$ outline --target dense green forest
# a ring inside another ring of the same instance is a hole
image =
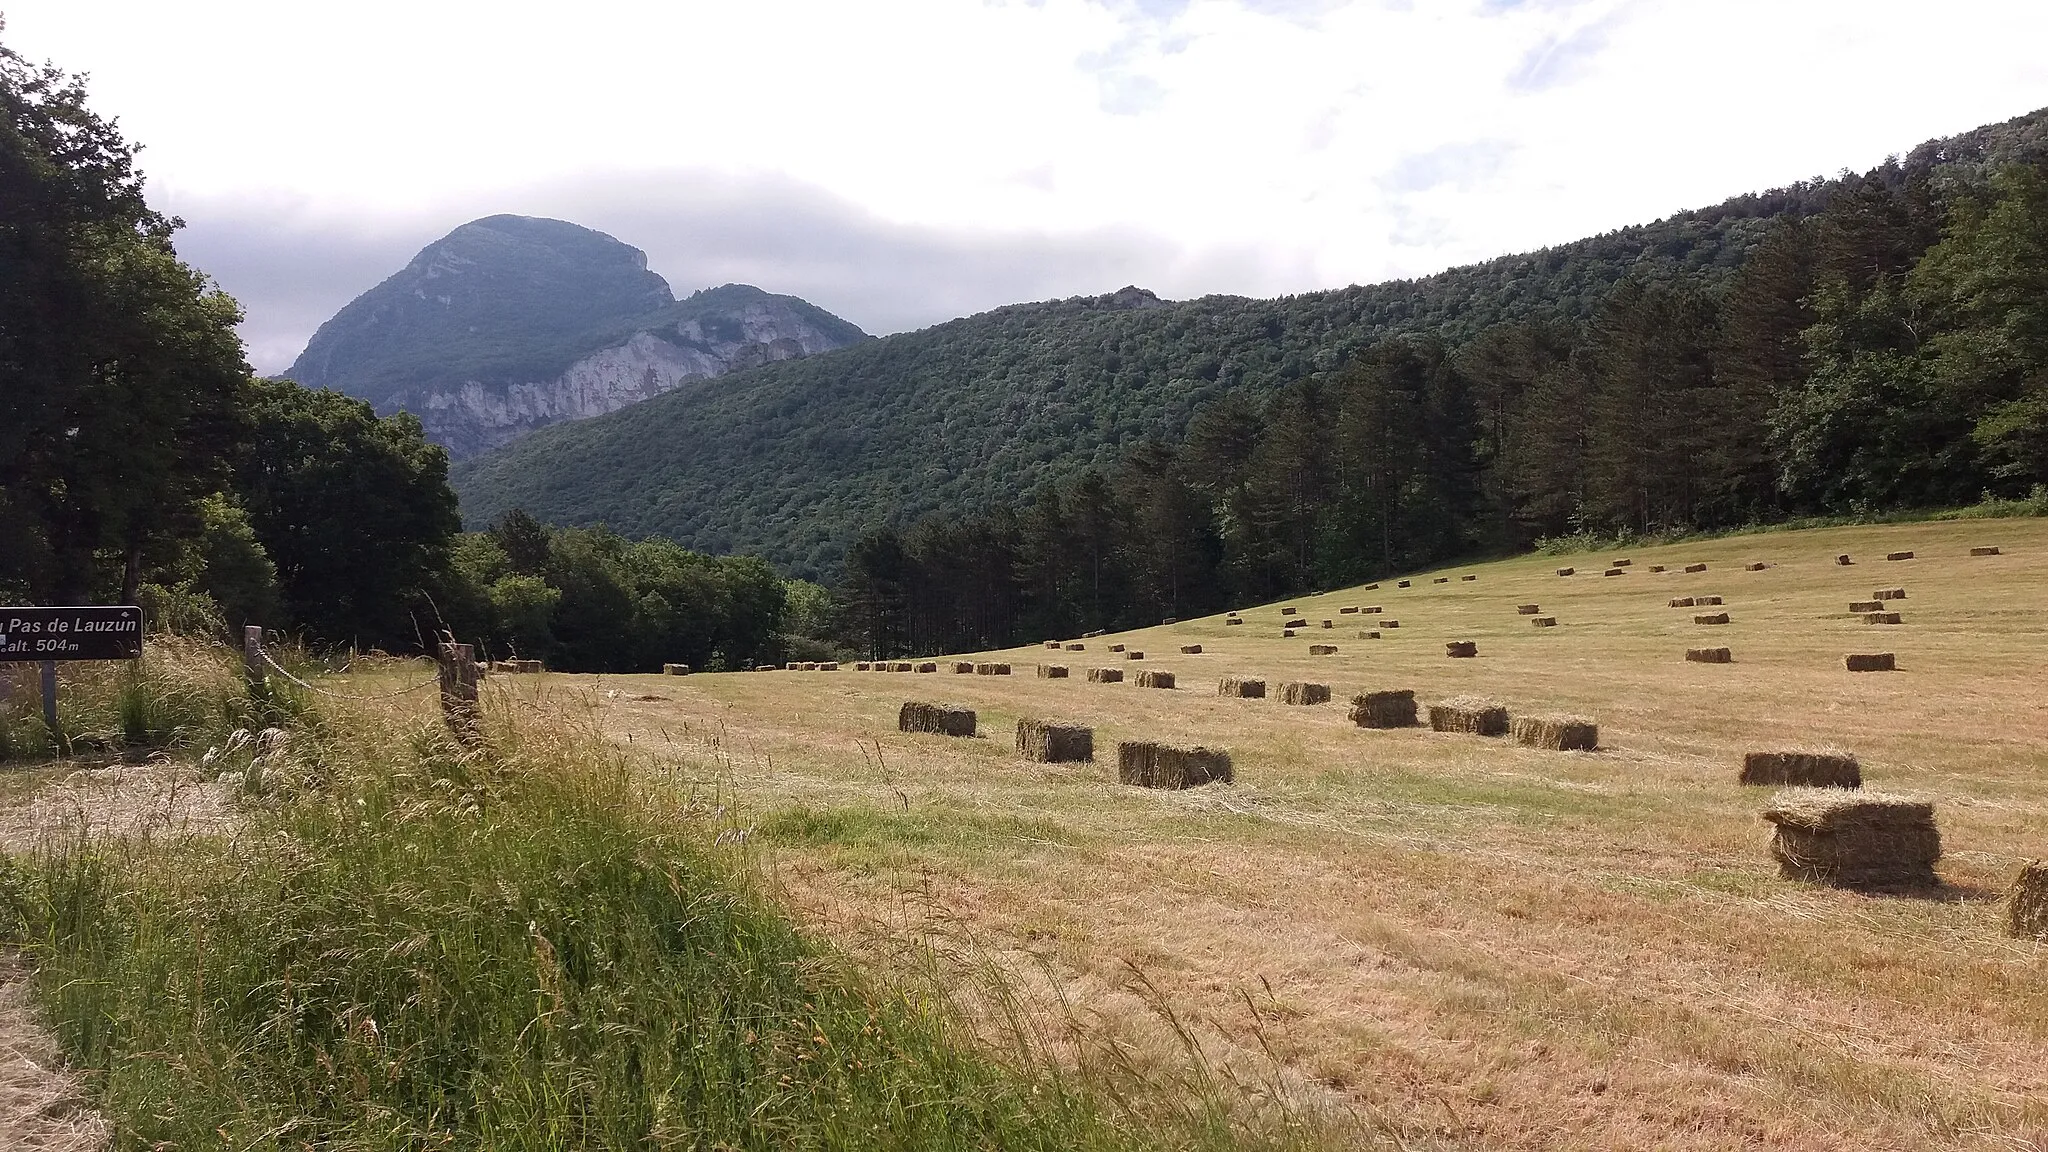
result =
[[[1982,194],[1996,169],[2048,156],[2048,115],[2036,114],[1925,145],[1864,175],[1810,181],[1580,241],[1419,279],[1267,300],[1217,296],[1168,305],[1140,292],[1009,307],[820,356],[729,374],[717,387],[662,397],[621,413],[553,428],[457,467],[454,479],[472,525],[519,506],[554,524],[606,524],[630,536],[661,535],[702,551],[753,551],[807,579],[835,579],[849,546],[867,528],[1021,502],[1046,482],[1065,483],[1089,468],[1107,469],[1141,443],[1180,444],[1197,412],[1227,396],[1247,396],[1262,408],[1293,385],[1331,386],[1360,355],[1393,336],[1416,334],[1467,363],[1466,347],[1503,324],[1569,352],[1625,280],[1653,307],[1697,296],[1713,306],[1708,325],[1717,329],[1737,272],[1769,241],[1771,261],[1800,263],[1802,238],[1781,231],[1847,196],[1907,214],[1888,260],[1911,262],[1941,235],[1950,205]],[[1761,315],[1734,324],[1783,322]]]
[[[0,46],[0,603],[141,602],[162,621],[212,631],[254,623],[321,644],[416,650],[447,630],[498,655],[516,651],[586,668],[647,668],[678,659],[713,668],[781,655],[785,603],[799,622],[819,613],[820,590],[786,584],[761,560],[705,558],[664,542],[629,543],[605,531],[552,531],[513,516],[495,534],[462,535],[445,450],[426,441],[414,416],[379,418],[365,400],[252,376],[236,331],[239,306],[175,253],[175,222],[148,208],[132,145],[87,106],[83,82],[51,66],[34,66]]]

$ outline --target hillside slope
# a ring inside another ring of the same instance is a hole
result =
[[[757,551],[807,576],[833,571],[853,534],[878,522],[1015,500],[1041,482],[1108,461],[1144,438],[1176,439],[1197,407],[1232,390],[1262,394],[1293,380],[1326,372],[1388,334],[1425,331],[1456,343],[1502,321],[1584,320],[1627,275],[1718,286],[1778,220],[1818,213],[1841,183],[1817,180],[1529,254],[1510,256],[1420,279],[1263,300],[1219,296],[1168,304],[1134,287],[1108,296],[1013,306],[849,349],[825,358],[771,365],[728,378],[714,391],[680,392],[621,417],[558,428],[455,471],[468,521],[480,524],[515,506],[560,524],[603,522],[630,534],[661,534],[704,551]],[[1930,144],[1864,178],[1866,183],[1978,179],[1986,165],[2048,154],[2048,115],[2037,113]]]
[[[795,297],[774,295],[746,285],[727,285],[675,300],[663,278],[648,270],[645,253],[604,234],[562,221],[503,215],[472,221],[421,251],[405,268],[351,302],[321,327],[285,375],[307,386],[331,388],[371,401],[382,414],[405,409],[421,416],[431,437],[459,457],[505,443],[539,426],[608,412],[728,371],[839,348],[867,338],[857,327]]]

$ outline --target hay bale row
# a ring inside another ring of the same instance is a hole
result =
[[[1711,648],[1690,648],[1686,650],[1685,659],[1689,662],[1714,663],[1732,663],[1731,649],[1724,647],[1713,647]]]
[[[1222,696],[1247,699],[1263,699],[1266,695],[1266,682],[1262,679],[1231,677],[1224,677],[1219,681],[1218,694]]]
[[[1093,746],[1092,729],[1086,726],[1059,724],[1035,718],[1019,718],[1016,728],[1016,750],[1027,759],[1046,763],[1085,762],[1093,760]]]
[[[1088,681],[1092,683],[1121,683],[1124,679],[1124,671],[1119,668],[1091,668],[1088,672]]]
[[[2002,555],[1999,547],[1995,546],[1989,546],[1987,547],[1972,547],[1969,551],[1970,557],[1985,557]]]
[[[1896,552],[1888,553],[1886,557],[1887,561],[1900,561],[1913,559],[1915,554],[1911,551]]]
[[[1474,658],[1478,655],[1476,642],[1468,641],[1460,641],[1446,643],[1447,656],[1451,658]]]
[[[1852,753],[1830,749],[1750,752],[1745,754],[1738,782],[1742,785],[1794,786],[1857,789],[1862,787],[1860,764]]]
[[[1283,703],[1288,705],[1309,706],[1327,703],[1331,700],[1331,691],[1327,684],[1308,682],[1286,682],[1281,687],[1280,697]]]
[[[1730,615],[1724,612],[1712,614],[1698,614],[1693,617],[1695,625],[1725,625],[1730,623]]]
[[[2048,861],[2032,860],[2023,865],[2007,896],[2005,929],[2008,935],[2022,939],[2048,940]]]
[[[1689,608],[1695,606],[1695,597],[1683,597],[1669,599],[1668,607],[1673,608]]]
[[[1135,686],[1142,687],[1172,689],[1176,688],[1174,672],[1148,669],[1137,671],[1134,678]]]
[[[1189,644],[1180,646],[1179,651],[1183,654],[1200,654],[1204,651],[1201,644]]]
[[[1762,816],[1775,826],[1770,850],[1784,877],[1844,887],[1889,889],[1934,886],[1938,881],[1933,868],[1942,851],[1932,803],[1901,796],[1831,788],[1797,788],[1778,793]]]
[[[973,670],[975,675],[1007,676],[1011,674],[1011,668],[1008,663],[992,662],[974,663]]]
[[[1333,655],[1338,652],[1337,646],[1324,644],[1311,644],[1308,652],[1312,656],[1322,656]]]
[[[1553,616],[1540,616],[1532,618],[1531,622],[1532,626],[1539,628],[1547,628],[1557,626],[1557,619]]]
[[[1352,698],[1349,719],[1362,728],[1385,729],[1412,727],[1417,723],[1417,707],[1413,690],[1386,690],[1357,695]]]
[[[1429,727],[1438,732],[1470,733],[1485,736],[1502,736],[1509,731],[1509,718],[1507,709],[1498,703],[1478,697],[1457,697],[1428,706]]]
[[[1702,573],[1708,571],[1708,566],[1703,563],[1698,563],[1689,565],[1684,568],[1684,573],[1691,574]]]
[[[1218,749],[1178,746],[1147,742],[1127,741],[1118,743],[1118,779],[1123,784],[1150,788],[1185,789],[1213,782],[1230,783],[1234,777],[1229,753]]]
[[[1037,677],[1045,679],[1062,679],[1069,678],[1070,670],[1067,665],[1055,665],[1039,664],[1037,668]]]
[[[1877,589],[1873,591],[1871,598],[1879,601],[1900,600],[1907,598],[1906,590],[1901,587],[1896,588]]]
[[[1884,603],[1879,600],[1849,602],[1848,611],[1853,614],[1860,614],[1881,611]]]
[[[670,675],[681,676],[691,674],[692,670],[690,665],[679,663],[664,663],[663,668],[663,675]]]
[[[1522,604],[1516,606],[1516,612],[1521,615],[1537,615],[1540,611],[1540,606],[1537,604]]]
[[[1846,670],[1852,672],[1888,672],[1896,670],[1895,657],[1893,653],[1848,654],[1844,657]]]
[[[976,731],[976,713],[969,709],[954,708],[926,702],[905,702],[899,713],[899,730],[908,733],[927,733],[958,737],[972,737]]]
[[[1544,716],[1520,716],[1510,719],[1509,730],[1510,738],[1519,745],[1559,751],[1595,751],[1598,745],[1598,726],[1589,718],[1566,715]]]
[[[1897,625],[1902,623],[1902,614],[1895,612],[1884,612],[1878,611],[1864,614],[1863,618],[1865,623],[1871,625]]]
[[[1557,577],[1569,577],[1575,575],[1575,569],[1571,567],[1564,567],[1556,569]]]

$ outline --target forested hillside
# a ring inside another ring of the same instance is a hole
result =
[[[1812,275],[1810,229],[1794,228],[1845,196],[1892,216],[1881,269],[1891,277],[1937,239],[1961,189],[1987,189],[1994,169],[2048,155],[2048,118],[2039,113],[1926,145],[1865,175],[1804,183],[1566,245],[1413,280],[1261,301],[1223,296],[1166,304],[1141,291],[1011,307],[813,358],[732,375],[714,392],[662,397],[623,414],[553,429],[456,469],[455,481],[472,525],[519,506],[552,523],[604,523],[630,535],[663,535],[704,551],[754,551],[809,577],[833,576],[852,540],[866,527],[1017,502],[1047,481],[1068,481],[1090,467],[1108,467],[1146,440],[1178,445],[1197,410],[1227,396],[1262,406],[1291,384],[1330,384],[1363,353],[1393,334],[1424,335],[1462,363],[1533,356],[1571,361],[1584,333],[1625,279],[1636,309],[1695,308],[1707,346],[1719,342],[1732,277],[1761,247],[1793,285]],[[1729,355],[1765,358],[1727,377],[1731,387],[1771,387],[1805,355],[1783,328],[1810,323],[1814,306],[1800,295],[1778,310],[1753,287],[1727,323],[1771,327]],[[1494,465],[1526,417],[1496,397],[1467,483],[1498,495],[1510,481]],[[1781,499],[1749,495],[1700,505],[1701,524],[1757,514]],[[1563,521],[1497,505],[1485,521],[1512,539]],[[1575,403],[1552,379],[1543,404]],[[1977,477],[1953,471],[1951,489],[1973,491]],[[1925,484],[1876,499],[1922,498]],[[1776,462],[1750,461],[1754,478],[1773,470]],[[1479,525],[1461,523],[1452,536],[1471,537]],[[1828,231],[1855,227],[1844,214]]]

